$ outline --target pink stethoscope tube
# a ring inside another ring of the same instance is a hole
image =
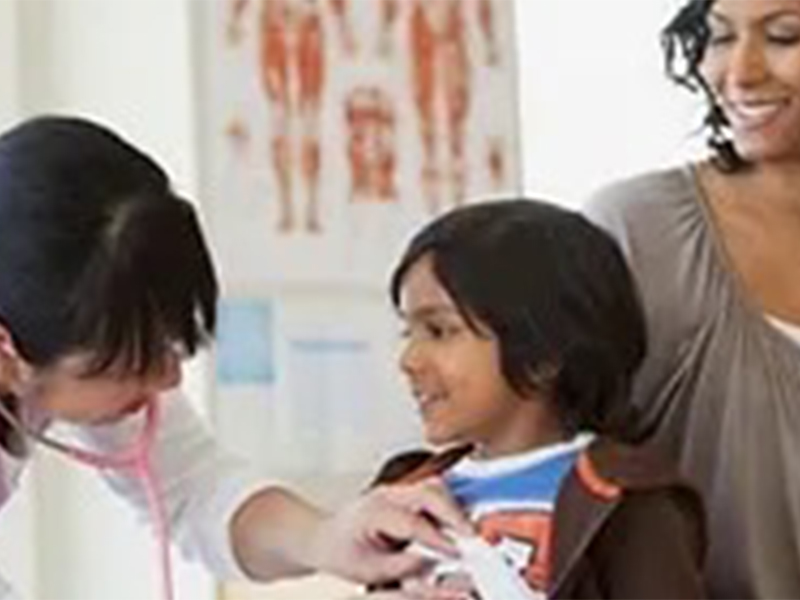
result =
[[[174,600],[174,593],[169,544],[169,529],[157,475],[152,467],[150,457],[160,421],[160,414],[157,401],[149,401],[145,409],[145,422],[143,430],[135,441],[124,450],[111,454],[102,454],[90,451],[49,438],[26,426],[0,403],[0,414],[22,433],[40,443],[81,463],[100,469],[132,470],[143,484],[149,509],[153,520],[155,533],[158,541],[163,600]]]

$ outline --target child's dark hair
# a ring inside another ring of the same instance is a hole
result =
[[[498,340],[502,372],[511,387],[523,396],[535,390],[553,399],[566,429],[571,432],[587,429],[627,439],[625,428],[630,417],[628,397],[630,382],[646,351],[646,337],[644,319],[636,287],[617,244],[611,237],[577,213],[541,201],[513,200],[474,204],[451,212],[431,223],[413,238],[390,279],[391,302],[400,309],[402,287],[407,273],[422,257],[430,257],[436,278],[452,298],[466,322],[480,336],[488,329]]]
[[[91,359],[87,375],[101,372],[112,366],[128,373],[141,375],[161,366],[167,347],[176,347],[190,356],[213,335],[218,287],[211,260],[192,206],[173,192],[166,174],[153,160],[104,127],[78,118],[42,117],[25,122],[0,137],[0,322],[9,330],[23,358],[35,366],[47,366],[73,350],[86,352]]]
[[[666,71],[669,78],[676,83],[694,92],[702,93],[710,106],[704,122],[708,131],[708,143],[713,155],[714,162],[722,171],[731,172],[745,168],[748,164],[738,153],[728,133],[729,121],[713,92],[701,72],[701,64],[709,45],[711,33],[708,21],[710,12],[715,0],[689,0],[661,32],[661,43],[664,50]]]

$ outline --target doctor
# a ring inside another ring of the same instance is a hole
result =
[[[166,539],[172,540],[187,554],[200,558],[217,576],[265,580],[323,570],[363,583],[399,578],[424,567],[424,558],[398,549],[412,539],[453,554],[452,544],[440,534],[437,523],[466,532],[468,525],[435,479],[400,489],[380,489],[363,496],[337,514],[326,514],[278,484],[254,476],[245,465],[222,453],[179,392],[181,361],[212,340],[218,289],[211,260],[192,206],[171,189],[168,176],[153,160],[104,127],[76,118],[49,117],[30,120],[0,136],[0,506],[6,503],[34,446],[41,442],[98,467],[116,492],[149,517],[162,544],[163,596],[172,597]],[[82,440],[77,449],[52,440],[46,429],[54,420],[75,424]]]

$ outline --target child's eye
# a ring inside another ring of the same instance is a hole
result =
[[[438,324],[434,323],[430,323],[426,325],[426,330],[429,336],[435,339],[439,339],[445,336],[446,332],[445,328]]]
[[[425,325],[425,332],[431,339],[438,340],[446,340],[458,334],[459,328],[453,324],[432,322]]]
[[[456,336],[462,331],[463,327],[459,324],[446,319],[432,318],[413,319],[413,318],[401,324],[399,331],[399,336],[405,340],[415,339],[420,341],[424,340],[435,341],[445,341]]]

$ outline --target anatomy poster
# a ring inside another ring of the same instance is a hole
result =
[[[347,281],[381,283],[409,233],[436,214],[464,202],[520,190],[517,93],[513,27],[513,2],[506,0],[215,0],[196,4],[199,124],[204,202],[225,279],[241,283]]]
[[[278,342],[275,329],[276,303],[273,298],[242,297],[226,298],[219,305],[216,342],[214,348],[215,394],[217,401],[214,406],[214,420],[222,441],[235,453],[255,460],[267,462],[276,454],[270,442],[280,434],[279,404],[275,392],[277,372],[276,354]]]

